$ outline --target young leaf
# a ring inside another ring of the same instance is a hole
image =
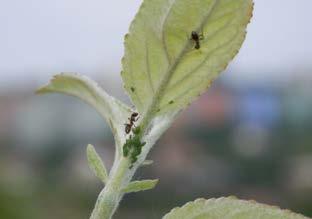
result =
[[[229,198],[223,198],[204,200],[206,199],[200,199],[190,202],[179,208],[175,208],[171,210],[171,212],[164,216],[163,219],[212,219],[216,218],[237,219],[250,219],[254,218],[261,219],[308,219],[308,218],[298,214],[293,213],[287,210],[282,210],[276,207],[271,206],[257,203],[254,201],[249,201],[239,200],[230,196]]]
[[[145,0],[130,27],[129,33],[125,38],[125,54],[122,62],[123,66],[122,76],[125,88],[140,113],[144,115],[152,113],[161,114],[169,111],[181,109],[206,90],[221,71],[225,69],[229,62],[237,53],[245,37],[246,27],[252,15],[253,4],[252,0]],[[194,30],[198,37],[199,49],[191,36]]]
[[[93,145],[89,144],[87,147],[87,155],[88,163],[90,168],[99,179],[104,183],[106,183],[108,178],[107,171],[103,162],[99,155],[97,153]]]
[[[148,166],[152,164],[153,164],[154,161],[152,160],[146,160],[140,165],[143,166]]]
[[[156,180],[150,180],[134,181],[129,183],[127,187],[125,187],[122,191],[125,193],[137,192],[146,190],[153,189],[156,185],[158,183],[158,179]]]
[[[106,120],[111,128],[114,134],[118,147],[120,153],[121,144],[120,140],[124,138],[124,123],[127,119],[131,112],[130,108],[116,99],[110,96],[93,81],[85,76],[80,76],[76,74],[67,73],[63,73],[53,77],[49,84],[37,90],[36,93],[40,94],[51,93],[61,93],[77,97],[94,107]]]

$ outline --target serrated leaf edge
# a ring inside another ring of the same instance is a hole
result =
[[[145,112],[142,112],[144,116],[149,115],[155,113],[159,114],[162,113],[166,113],[166,111],[157,111],[157,109],[153,109],[156,107],[155,102],[159,101],[161,94],[164,89],[162,81],[167,81],[163,79],[165,79],[170,72],[174,71],[175,67],[175,60],[169,69],[164,75],[160,81],[159,85],[157,88],[150,105],[147,107]],[[143,13],[144,8],[147,1],[144,0],[141,5],[138,11],[130,25],[129,31],[124,38],[124,43],[125,53],[126,55],[127,40],[128,36],[132,34],[131,33],[133,27],[140,18]],[[246,0],[246,14],[245,18],[242,23],[238,28],[246,27],[248,23],[250,23],[253,13],[254,4],[253,0]],[[205,89],[198,93],[198,95],[194,95],[194,97],[190,98],[187,104],[177,105],[176,108],[179,107],[180,110],[185,108],[190,105],[190,103],[196,100],[200,96],[207,91],[207,90],[211,85],[212,81],[220,74],[218,73],[212,80],[208,81]],[[231,53],[229,61],[223,66],[221,68],[220,72],[224,71],[233,59],[238,53],[241,47],[241,43],[238,49]],[[124,81],[123,86],[124,90],[128,93],[132,103],[134,104],[129,87],[128,90]],[[245,30],[241,37],[239,42],[242,42],[245,40],[247,31]],[[125,62],[125,54],[122,60],[122,65],[125,65],[124,60]],[[183,54],[185,49],[183,50],[178,57],[179,57]],[[220,1],[218,0],[215,2]],[[172,1],[175,2],[175,0]]]
[[[181,209],[190,207],[195,204],[200,204],[207,205],[212,202],[216,203],[226,201],[237,201],[243,204],[249,204],[256,205],[260,207],[278,211],[282,213],[286,213],[292,216],[302,217],[302,219],[312,219],[301,214],[293,212],[287,209],[281,209],[279,206],[269,205],[257,202],[258,201],[252,200],[246,200],[238,199],[238,198],[234,196],[230,196],[228,197],[213,198],[209,199],[199,198],[193,201],[188,202],[182,206],[173,208],[170,212],[165,215],[162,219],[166,219],[169,216],[173,214]]]

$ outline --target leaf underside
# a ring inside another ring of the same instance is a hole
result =
[[[237,199],[233,197],[223,198],[204,200],[206,199],[199,199],[193,202],[190,202],[179,208],[175,208],[171,210],[171,212],[164,216],[163,219],[308,219],[308,218],[298,214],[292,212],[288,210],[282,210],[276,207],[271,206],[257,203],[254,201],[246,201]]]
[[[123,66],[122,76],[125,88],[141,115],[153,108],[156,114],[160,114],[177,109],[182,109],[207,89],[220,72],[225,69],[229,62],[238,52],[245,37],[246,27],[252,15],[253,4],[252,0],[145,0],[130,27],[129,33],[125,38],[125,54],[122,62]],[[191,38],[191,31],[196,31],[200,36],[200,49],[195,49],[195,42]]]
[[[126,105],[109,95],[96,83],[92,80],[87,77],[72,73],[63,73],[55,76],[53,78],[48,84],[35,91],[39,94],[54,93],[59,93],[66,94],[72,96],[77,97],[83,101],[94,107],[100,114],[108,123],[112,130],[115,137],[116,142],[121,148],[121,141],[124,137],[124,122],[127,121],[128,116],[131,114],[131,109]]]
[[[155,187],[159,180],[157,179],[155,180],[150,180],[134,181],[129,183],[127,187],[123,189],[123,192],[126,193],[138,192],[141,191],[153,189]]]
[[[108,178],[108,176],[106,168],[102,160],[96,151],[93,145],[89,144],[87,147],[87,155],[88,163],[90,168],[97,177],[104,183],[106,183]]]

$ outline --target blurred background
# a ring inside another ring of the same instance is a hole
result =
[[[154,165],[140,169],[135,179],[159,178],[160,182],[154,190],[128,195],[124,199],[115,218],[157,219],[174,207],[199,197],[207,198],[233,195],[242,198],[280,206],[308,216],[312,216],[312,52],[311,0],[255,0],[254,18],[248,28],[247,38],[239,54],[224,73],[216,80],[211,89],[180,115],[177,120],[156,145],[148,157],[154,161]],[[81,219],[88,218],[102,185],[88,169],[85,153],[87,143],[94,145],[108,167],[112,164],[114,148],[112,135],[107,125],[93,109],[74,98],[60,95],[35,96],[33,90],[48,82],[52,75],[61,72],[77,72],[88,76],[98,81],[106,91],[129,104],[129,100],[122,89],[120,60],[123,54],[123,37],[140,4],[140,0],[89,1],[79,0],[56,0],[52,1],[30,0],[26,1],[12,0],[0,0],[0,171],[0,219],[47,219],[54,218]]]

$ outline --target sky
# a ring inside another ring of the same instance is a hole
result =
[[[43,0],[29,0],[25,1],[15,0],[0,0],[0,88],[14,86],[21,86],[27,83],[43,84],[47,82],[51,76],[60,72],[76,72],[93,77],[112,80],[113,79],[120,80],[120,74],[121,67],[120,60],[123,55],[123,38],[128,29],[130,23],[139,7],[141,0],[55,0],[51,1]],[[239,54],[231,64],[230,68],[234,73],[229,76],[237,79],[248,78],[252,79],[273,77],[280,77],[284,74],[290,74],[297,68],[312,69],[312,42],[312,25],[311,0],[255,0],[255,7],[254,16],[249,26],[246,40]]]

